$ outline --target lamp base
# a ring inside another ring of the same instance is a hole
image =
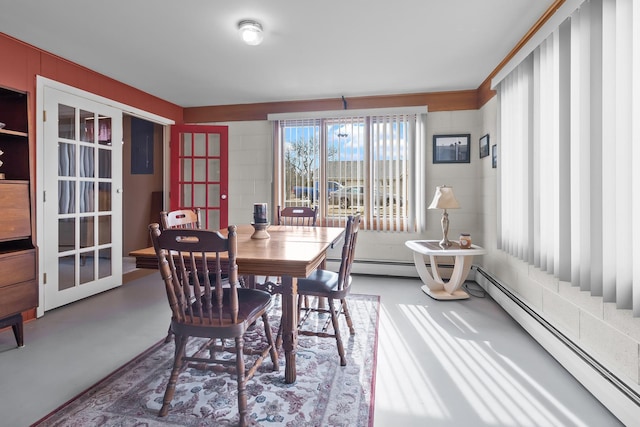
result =
[[[452,242],[445,238],[439,242],[439,246],[443,248],[444,249],[446,249],[452,246]]]

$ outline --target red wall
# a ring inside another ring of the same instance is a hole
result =
[[[18,90],[29,93],[32,130],[35,119],[35,104],[34,96],[36,88],[36,74],[140,109],[173,120],[179,124],[183,122],[183,108],[100,74],[0,33],[0,86]]]

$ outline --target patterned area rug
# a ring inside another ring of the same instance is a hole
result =
[[[257,426],[373,426],[373,413],[379,307],[379,297],[353,294],[348,299],[356,334],[350,337],[342,315],[341,331],[348,361],[347,366],[341,368],[334,339],[299,336],[297,355],[297,381],[293,384],[284,384],[284,355],[280,354],[280,372],[271,371],[272,365],[268,357],[247,387],[250,424]],[[171,369],[174,345],[160,342],[101,381],[32,426],[210,426],[233,425],[238,424],[236,385],[235,376],[200,370],[190,365],[181,373],[169,414],[162,418],[157,416]],[[270,320],[275,335],[281,314],[277,305],[271,311]],[[248,333],[263,335],[263,327],[260,321]],[[202,341],[194,339],[190,346],[200,346]]]

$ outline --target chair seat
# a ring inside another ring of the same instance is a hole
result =
[[[339,274],[332,271],[317,269],[308,276],[307,278],[298,280],[298,293],[307,295],[328,296],[338,299],[342,297],[341,294],[346,293],[345,290],[348,290],[351,279],[351,276],[347,280],[347,286],[340,290],[339,281]]]
[[[263,311],[269,308],[272,302],[271,296],[268,292],[256,289],[237,288],[238,302],[238,306],[239,310],[238,315],[238,322],[247,322],[251,323],[259,317]],[[227,306],[229,303],[230,288],[223,288],[223,305]],[[215,307],[217,300],[214,293],[212,301],[212,305]],[[230,318],[229,314],[225,311],[224,315],[226,318]]]

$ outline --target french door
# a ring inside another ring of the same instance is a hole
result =
[[[228,126],[192,125],[176,125],[172,127],[170,148],[171,168],[171,182],[170,205],[171,210],[200,208],[202,225],[206,229],[217,230],[228,226]]]
[[[42,247],[40,253],[43,258],[44,274],[44,310],[49,310],[118,286],[122,283],[122,116],[121,110],[46,86],[43,93],[45,114],[43,133],[43,181],[44,193],[43,213],[44,219]]]

